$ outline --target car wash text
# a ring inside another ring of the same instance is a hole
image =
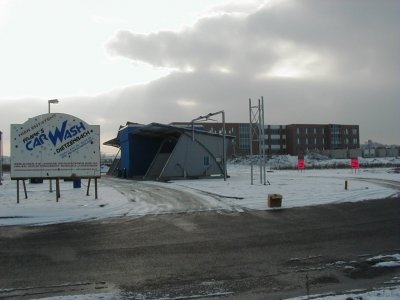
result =
[[[88,135],[90,135],[90,131],[86,130],[85,126],[82,121],[78,125],[74,125],[68,128],[67,127],[67,119],[62,123],[61,128],[57,127],[55,128],[54,132],[50,131],[46,135],[43,128],[32,134],[28,137],[24,138],[23,141],[25,144],[27,150],[31,151],[37,147],[43,145],[46,141],[50,141],[55,147],[58,141],[62,142],[61,143],[70,139],[76,137],[82,138]]]

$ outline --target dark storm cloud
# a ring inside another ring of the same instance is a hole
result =
[[[194,69],[198,70],[207,69],[214,67],[227,66],[232,67],[235,63],[234,50],[241,47],[240,42],[235,36],[243,37],[243,31],[242,24],[234,18],[227,16],[222,16],[217,18],[209,18],[199,21],[194,28],[187,28],[180,32],[159,32],[146,35],[123,31],[118,32],[114,38],[108,45],[108,50],[113,54],[123,56],[133,60],[145,62],[158,67],[165,67],[176,68],[181,70]]]
[[[278,5],[265,5],[258,10],[245,16],[233,14],[224,14],[202,19],[193,26],[178,32],[159,32],[146,35],[125,31],[119,32],[108,45],[108,49],[111,53],[158,66],[180,69],[209,70],[224,68],[234,72],[240,72],[250,74],[261,74],[266,72],[281,59],[289,58],[299,51],[304,54],[311,53],[319,56],[319,63],[328,65],[330,75],[340,77],[347,75],[355,76],[367,79],[375,76],[380,73],[388,74],[392,76],[399,75],[400,62],[397,58],[400,48],[398,31],[400,10],[400,1],[369,1],[351,0],[347,1],[285,1]],[[287,46],[288,50],[281,48]]]
[[[400,143],[400,99],[400,33],[400,1],[337,0],[311,1],[280,1],[260,6],[258,1],[253,9],[247,6],[242,14],[239,6],[227,6],[224,14],[224,7],[218,7],[217,13],[199,20],[192,26],[178,31],[163,31],[146,34],[124,31],[117,32],[107,45],[107,49],[110,53],[135,61],[173,69],[170,74],[146,84],[128,87],[91,97],[72,97],[62,100],[55,111],[66,111],[93,124],[101,124],[102,142],[115,136],[119,126],[128,121],[143,123],[158,122],[189,121],[197,116],[225,109],[228,122],[248,122],[248,99],[264,96],[266,124],[314,123],[360,124],[361,142],[371,139],[386,143]],[[23,109],[31,100],[21,100],[18,107]],[[23,122],[26,120],[9,120],[9,123]],[[41,100],[41,111],[46,110]],[[32,116],[35,112],[21,114]],[[6,107],[12,103],[4,102]]]
[[[110,53],[156,66],[174,68],[175,72],[146,86],[145,97],[140,99],[142,112],[156,120],[170,121],[180,119],[189,119],[199,113],[222,109],[226,110],[231,121],[247,121],[247,98],[264,95],[268,105],[266,115],[268,123],[360,123],[362,139],[372,138],[387,142],[399,142],[400,136],[395,128],[399,128],[400,122],[396,112],[400,111],[398,97],[400,90],[400,37],[398,33],[400,9],[400,1],[369,1],[359,0],[333,1],[283,1],[262,6],[246,14],[229,13],[221,14],[222,7],[218,7],[219,14],[201,19],[192,26],[177,32],[160,32],[149,34],[139,34],[127,31],[118,32],[106,47]],[[182,107],[176,104],[179,99],[189,99],[199,104],[194,107]],[[282,69],[288,68],[288,77],[273,77],[282,75]],[[226,11],[236,11],[230,5]]]

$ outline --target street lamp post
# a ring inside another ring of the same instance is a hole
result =
[[[50,115],[50,104],[58,104],[59,102],[59,100],[57,99],[50,99],[52,100],[48,100],[48,112]],[[53,192],[52,185],[52,181],[50,178],[49,183],[49,192]]]
[[[220,114],[222,114],[222,128],[223,134],[222,155],[223,171],[224,181],[226,181],[227,177],[226,157],[226,144],[225,139],[226,141],[225,124],[225,114],[224,110],[221,111],[213,113],[209,113],[209,114],[205,116],[201,116],[191,121],[192,129],[192,139],[194,142],[194,122],[202,120],[210,120],[210,117]]]
[[[52,100],[48,100],[48,113],[50,113],[50,104],[58,104],[59,102],[59,100],[57,99],[50,99]]]

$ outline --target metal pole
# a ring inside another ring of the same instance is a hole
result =
[[[265,153],[266,149],[265,138],[265,132],[264,107],[264,101],[263,97],[261,97],[262,113],[262,126],[263,144],[263,171],[264,181],[264,185],[266,185],[266,162]]]
[[[59,103],[58,99],[50,99],[52,100],[48,100],[48,112],[50,115],[50,106],[51,104],[55,104]],[[49,192],[53,192],[52,184],[52,180],[50,178],[49,183]]]
[[[192,141],[194,142],[195,139],[194,134],[194,122],[198,121],[205,118],[206,117],[201,116],[197,118],[196,118],[192,120],[191,119],[192,131]],[[215,114],[217,114],[216,112]],[[211,113],[210,115],[212,115]]]
[[[259,150],[258,150],[260,174],[260,184],[264,183],[263,182],[262,163],[262,141],[263,137],[262,136],[261,111],[261,102],[259,98],[258,100],[258,109],[257,107],[258,115],[258,140]]]
[[[194,143],[194,121],[192,121],[192,140]]]
[[[249,117],[250,115],[249,122],[249,153],[250,157],[251,175],[251,185],[253,185],[253,170],[252,153],[252,111],[251,102],[251,98],[249,98]]]
[[[52,181],[50,178],[49,183],[49,192],[53,192]],[[50,101],[48,101],[48,112],[50,115]],[[57,197],[57,201],[58,203],[58,199]]]
[[[213,113],[209,113],[209,114],[205,116],[201,116],[191,121],[192,127],[192,139],[194,142],[194,122],[196,121],[203,120],[201,119],[209,120],[210,117],[215,115],[222,114],[222,118],[223,128],[222,127],[223,133],[223,147],[222,152],[223,150],[222,159],[222,165],[224,176],[224,180],[226,181],[227,176],[226,157],[226,146],[225,119],[225,115],[224,110]]]
[[[227,175],[226,157],[226,142],[225,125],[225,115],[224,111],[222,111],[222,115],[223,129],[223,159],[224,177],[224,181],[226,181]]]

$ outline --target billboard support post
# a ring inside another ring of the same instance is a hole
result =
[[[98,189],[97,182],[97,178],[95,178],[95,199],[98,199]]]
[[[86,196],[89,196],[89,192],[91,180],[91,178],[89,178],[88,181],[87,191]]]
[[[95,191],[95,198],[97,201],[98,197],[98,183],[97,179],[99,178],[95,177],[94,179]],[[90,196],[89,190],[90,192],[91,179],[93,178],[89,178],[88,181],[86,196]]]
[[[60,187],[59,178],[56,178],[56,201],[57,203],[60,197],[61,197],[60,192]]]
[[[17,204],[21,203],[20,202],[20,185],[19,181],[20,181],[18,178],[17,183]],[[28,198],[27,193],[25,181],[24,179],[22,180],[23,186],[25,197],[26,200]]]
[[[20,203],[19,199],[20,200],[19,196],[20,198],[19,187],[19,180],[17,180],[17,203],[18,205]]]
[[[28,198],[27,193],[25,181],[25,178],[23,181],[22,179],[24,191],[25,197],[26,200]]]

